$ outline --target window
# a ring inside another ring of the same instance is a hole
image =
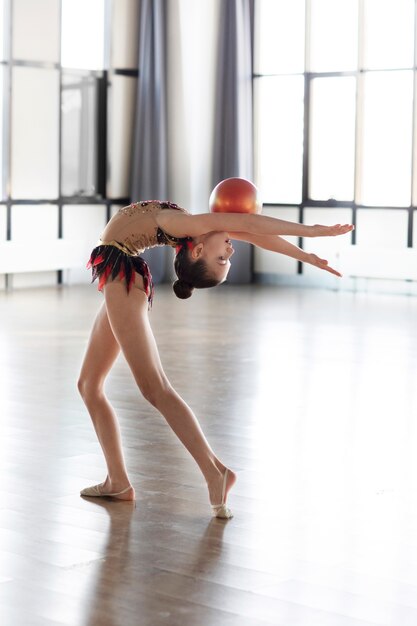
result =
[[[62,7],[61,30],[62,34],[61,53],[61,61],[62,67],[89,70],[103,70],[107,65],[107,59],[105,59],[105,30],[106,4],[104,0],[62,0]]]
[[[254,92],[255,96],[255,150],[256,176],[266,204],[298,208],[302,220],[305,210],[331,208],[350,210],[355,224],[358,211],[397,209],[399,227],[404,228],[404,215],[407,215],[405,238],[409,247],[413,245],[413,221],[417,192],[416,127],[416,105],[414,95],[416,81],[415,0],[257,0],[256,7]],[[358,231],[351,236],[354,244],[359,237]]]
[[[354,161],[355,139],[355,97],[356,87],[355,78],[350,76],[340,77],[316,78],[311,81],[310,102],[310,131],[309,144],[310,148],[309,171],[309,196],[315,200],[353,200],[354,194]]]
[[[281,76],[277,77],[267,77],[257,85],[257,96],[259,105],[257,120],[257,131],[259,156],[258,163],[258,178],[264,201],[273,202],[277,195],[283,203],[297,203],[301,201],[303,152],[303,114],[304,82],[302,76]]]
[[[50,226],[47,236],[56,239],[66,238],[65,227],[70,233],[72,222],[79,224],[79,214],[84,212],[86,222],[90,215],[103,226],[110,215],[112,206],[128,203],[129,195],[129,166],[137,76],[138,2],[112,3],[108,0],[0,0],[0,227],[0,240],[20,238],[24,232],[25,219],[43,236],[46,220]],[[125,43],[129,35],[133,43],[127,53]],[[110,59],[110,41],[113,37],[112,55]]]

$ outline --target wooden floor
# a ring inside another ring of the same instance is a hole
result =
[[[189,301],[178,301],[167,286],[158,288],[151,317],[167,376],[195,411],[211,444],[223,461],[238,473],[238,480],[228,502],[236,515],[231,521],[212,520],[203,476],[161,416],[139,396],[126,365],[120,358],[108,379],[107,391],[120,417],[130,475],[137,492],[137,503],[89,501],[78,496],[80,488],[105,479],[105,467],[89,418],[75,386],[91,323],[102,298],[94,286],[88,287],[18,291],[0,295],[0,618],[1,626],[262,626],[412,626],[417,622],[417,299],[283,288],[226,286],[198,293]]]

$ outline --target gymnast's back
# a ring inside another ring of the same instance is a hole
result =
[[[157,214],[161,211],[172,210],[180,211],[184,213],[188,213],[186,210],[173,203],[166,201],[149,200],[151,201],[140,201],[129,205],[118,210],[108,223],[100,237],[99,245],[110,244],[115,242],[122,246],[129,255],[140,255],[145,249],[162,245],[167,245],[174,246],[178,244],[178,238],[171,236],[158,226],[156,219]]]

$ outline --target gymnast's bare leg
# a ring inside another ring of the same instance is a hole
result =
[[[90,414],[107,463],[108,475],[101,488],[102,494],[118,492],[130,486],[123,455],[120,432],[116,416],[103,391],[103,383],[121,348],[142,395],[163,415],[172,429],[199,465],[208,485],[210,504],[221,503],[222,484],[226,466],[222,464],[209,445],[193,412],[170,384],[163,370],[158,351],[148,318],[148,302],[141,275],[135,274],[135,286],[127,293],[125,283],[117,279],[106,283],[104,287],[105,304],[99,312],[92,332],[79,379],[79,389]],[[228,469],[226,496],[236,479],[235,473]],[[135,494],[132,486],[120,499],[134,499]]]
[[[108,471],[108,477],[101,487],[102,493],[112,493],[120,491],[130,485],[125,464],[122,446],[120,430],[117,418],[113,409],[106,397],[104,391],[104,381],[120,351],[120,347],[113,334],[109,322],[105,303],[103,303],[97,315],[93,326],[79,377],[78,388],[91,417],[96,433],[104,454]],[[133,501],[135,495],[133,487],[120,498]]]

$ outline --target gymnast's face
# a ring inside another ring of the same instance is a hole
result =
[[[222,283],[226,278],[230,269],[230,257],[234,254],[234,250],[227,232],[221,232],[213,231],[194,238],[194,247],[191,254],[193,259],[197,260],[200,259],[205,261],[209,274]]]

